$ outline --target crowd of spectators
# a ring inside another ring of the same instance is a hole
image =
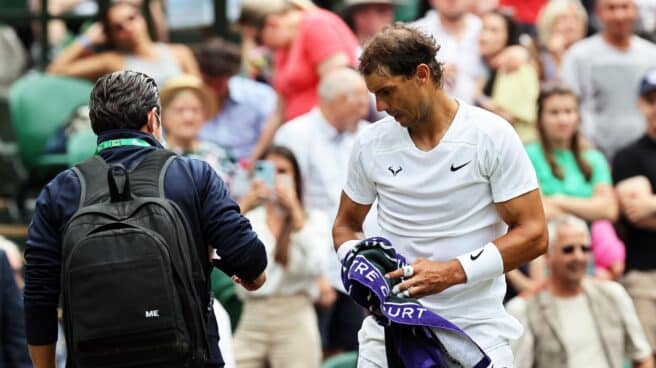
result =
[[[515,128],[536,171],[550,233],[548,254],[508,274],[508,310],[524,324],[525,334],[513,345],[517,367],[577,366],[618,367],[631,360],[638,367],[652,367],[656,341],[656,250],[650,248],[656,243],[656,43],[656,0],[429,0],[421,1],[369,0],[313,1],[307,0],[237,0],[228,2],[241,11],[230,26],[241,43],[212,37],[193,45],[169,43],[164,1],[48,1],[52,12],[96,12],[98,22],[74,27],[60,20],[49,23],[52,60],[45,73],[95,81],[101,75],[126,68],[151,75],[159,86],[166,146],[178,153],[207,161],[227,184],[266,247],[269,259],[268,280],[261,290],[237,294],[243,305],[240,322],[234,328],[220,326],[221,337],[233,341],[227,364],[239,367],[320,367],[322,360],[338,353],[357,350],[357,332],[366,313],[344,293],[330,233],[339,200],[354,137],[384,115],[355,69],[363,46],[371,36],[393,22],[400,8],[414,4],[419,17],[409,24],[434,37],[440,46],[435,58],[442,63],[446,90],[455,98],[501,115]],[[0,336],[14,335],[0,342],[0,366],[23,366],[9,359],[19,359],[20,331],[0,322]],[[14,287],[21,287],[22,258],[14,246],[2,240],[0,246],[9,259],[0,268],[11,266]],[[365,235],[376,235],[375,205],[365,225]],[[271,166],[271,177],[257,176],[256,166],[265,161]],[[0,313],[6,313],[5,298],[0,298]],[[65,41],[65,35],[75,31],[80,35]],[[40,1],[30,1],[32,9],[40,7]]]

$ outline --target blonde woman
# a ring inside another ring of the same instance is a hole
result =
[[[543,81],[551,81],[560,79],[560,67],[562,59],[566,51],[576,42],[585,37],[586,33],[588,17],[586,11],[578,0],[551,0],[545,6],[539,14],[537,23],[539,39],[539,47],[541,70],[541,76]]]

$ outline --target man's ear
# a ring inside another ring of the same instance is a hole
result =
[[[418,80],[419,81],[423,84],[430,81],[431,77],[431,71],[429,66],[425,64],[422,63],[417,66],[415,75]]]
[[[153,133],[159,128],[161,124],[160,115],[157,107],[153,107],[149,113],[148,115],[147,128],[148,132],[152,134]]]

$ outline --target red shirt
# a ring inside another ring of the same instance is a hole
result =
[[[317,89],[319,81],[318,67],[321,62],[341,51],[347,54],[353,66],[357,64],[356,50],[359,46],[357,39],[345,23],[334,13],[321,9],[315,9],[306,11],[300,23],[298,33],[289,48],[277,51],[274,56],[274,72],[272,84],[275,90],[283,97],[285,103],[284,122],[309,111],[318,104],[318,96]]]
[[[500,0],[499,4],[502,8],[506,7],[510,8],[514,10],[514,18],[518,21],[522,23],[535,24],[539,12],[542,8],[549,0]]]

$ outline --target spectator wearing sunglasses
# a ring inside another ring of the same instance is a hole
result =
[[[94,81],[102,75],[122,70],[131,70],[144,73],[152,77],[161,89],[170,78],[183,74],[190,74],[200,77],[200,71],[191,49],[185,45],[154,42],[149,33],[146,21],[138,4],[124,0],[113,0],[102,6],[99,12],[100,22],[92,25],[74,42],[60,53],[56,57],[48,67],[47,72],[54,74],[83,78]],[[96,49],[103,46],[108,47],[105,51],[94,53]]]
[[[603,367],[623,367],[625,357],[631,358],[634,367],[646,368],[653,367],[652,353],[630,298],[621,285],[612,281],[591,280],[585,277],[592,250],[587,224],[582,219],[569,215],[562,215],[551,220],[548,225],[549,235],[549,245],[546,261],[550,272],[545,287],[532,296],[514,298],[506,306],[508,312],[520,320],[525,328],[523,335],[512,344],[516,368]]]

